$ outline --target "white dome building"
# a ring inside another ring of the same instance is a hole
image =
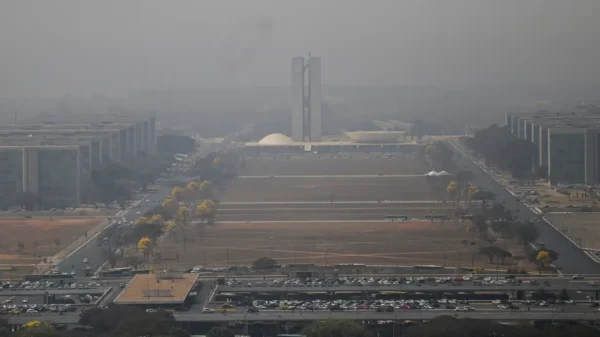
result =
[[[273,146],[284,145],[290,145],[294,144],[294,142],[289,136],[279,133],[274,133],[266,136],[259,141],[258,142],[259,145],[269,145]]]

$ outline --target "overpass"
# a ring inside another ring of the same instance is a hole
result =
[[[407,310],[408,311],[384,312],[367,312],[363,311],[351,312],[294,312],[230,313],[225,314],[217,313],[208,314],[198,313],[182,313],[176,312],[174,316],[176,321],[182,324],[197,322],[278,322],[309,321],[331,319],[360,320],[390,320],[394,321],[415,320],[428,320],[445,315],[455,315],[459,318],[481,319],[507,321],[518,320],[534,320],[571,321],[584,320],[593,321],[600,320],[600,312],[587,310],[565,312],[555,311],[519,311],[515,312],[494,310],[488,311],[461,312],[438,310],[425,311]],[[58,324],[77,324],[79,318],[77,314],[59,316],[55,315],[27,316],[12,316],[7,319],[10,324],[24,324],[32,320],[48,321]]]

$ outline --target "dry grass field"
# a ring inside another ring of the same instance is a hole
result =
[[[336,201],[393,200],[428,201],[437,200],[438,196],[428,185],[424,176],[394,177],[370,177],[300,178],[280,178],[276,177],[266,178],[239,178],[232,181],[225,192],[221,200],[226,202],[247,201],[261,202],[270,201],[329,201],[332,192]]]
[[[30,272],[42,257],[52,256],[82,236],[91,229],[105,221],[104,219],[86,218],[70,218],[46,219],[0,219],[0,259],[0,265],[3,269],[14,268],[13,273],[25,273]],[[5,271],[4,276],[9,277],[12,273]]]
[[[215,267],[250,264],[260,257],[272,257],[281,264],[308,263],[327,265],[342,263],[353,263],[410,266],[417,265],[436,265],[495,268],[486,257],[477,254],[486,243],[471,245],[472,235],[466,231],[464,225],[449,221],[443,223],[418,221],[396,222],[382,221],[386,215],[404,215],[423,219],[427,215],[452,215],[454,205],[435,202],[445,197],[433,191],[423,175],[426,171],[424,164],[413,155],[393,157],[362,155],[347,156],[278,156],[274,158],[249,158],[242,176],[231,181],[220,198],[221,203],[215,226],[196,224],[186,231],[186,248],[184,253],[181,239],[165,238],[158,247],[164,259],[155,264],[155,268],[176,267],[182,269],[200,265]],[[522,255],[522,245],[496,243],[516,255]],[[319,175],[354,175],[354,177],[314,177]],[[507,258],[505,268],[517,263]],[[310,177],[276,177],[297,175]],[[329,202],[333,192],[334,204]],[[379,203],[385,200],[398,202]]]
[[[551,223],[581,246],[593,249],[600,249],[600,227],[598,224],[600,221],[600,213],[570,213],[568,214],[548,214],[545,216]]]
[[[246,169],[238,174],[243,175],[352,175],[369,174],[373,175],[380,174],[424,174],[427,172],[424,164],[413,155],[409,154],[403,157],[389,157],[361,154],[353,154],[350,158],[346,156],[322,154],[322,155],[280,156],[269,158],[248,158],[246,161]]]
[[[476,254],[482,246],[465,244],[462,242],[470,237],[463,225],[450,222],[439,223],[425,222],[357,222],[257,223],[228,223],[211,226],[206,225],[187,232],[187,237],[194,237],[193,242],[187,243],[186,254],[182,253],[180,242],[168,239],[161,246],[161,251],[171,256],[180,254],[179,266],[188,267],[198,265],[215,266],[236,265],[248,265],[258,258],[266,256],[275,258],[280,264],[303,263],[327,264],[352,263],[379,264],[407,266],[429,264],[463,267],[477,266],[493,269],[497,266],[488,264],[487,258]],[[521,247],[509,245],[508,250],[514,250],[515,255],[520,254]],[[499,268],[506,268],[513,262],[507,259],[507,265]]]

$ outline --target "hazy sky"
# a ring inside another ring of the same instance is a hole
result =
[[[323,57],[323,79],[326,85],[429,85],[474,88],[480,85],[509,84],[543,85],[559,83],[583,85],[600,79],[600,0],[293,0],[1,0],[0,5],[0,97],[29,96],[59,96],[68,92],[77,95],[122,95],[137,89],[179,89],[212,86],[256,85],[289,85],[289,60],[293,56],[310,52]]]

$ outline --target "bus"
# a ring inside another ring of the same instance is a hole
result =
[[[102,277],[124,277],[131,276],[131,275],[133,268],[131,267],[126,267],[122,268],[119,268],[109,269],[101,272]]]
[[[404,215],[387,215],[389,216],[385,216],[385,220],[392,221],[390,222],[401,221],[406,221],[408,220],[408,216]]]
[[[73,279],[73,275],[72,274],[62,273],[52,273],[48,274],[35,274],[25,275],[24,278],[25,281],[31,281],[50,280],[69,279]]]

